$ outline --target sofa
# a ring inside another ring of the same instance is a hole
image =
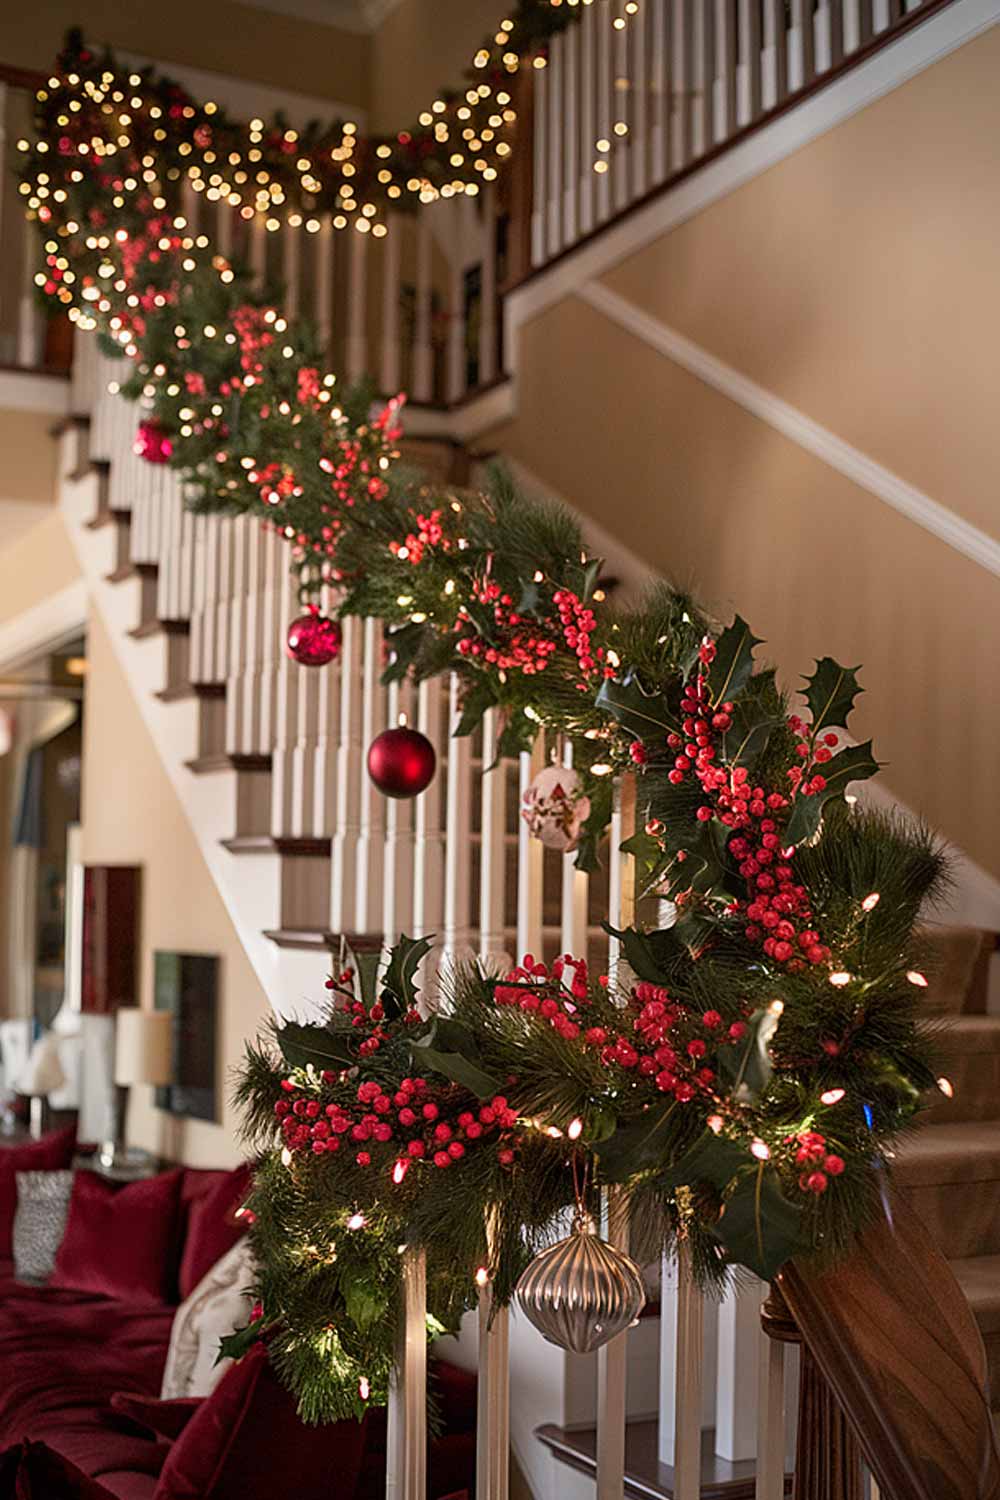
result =
[[[295,1415],[293,1401],[276,1380],[262,1347],[226,1371],[209,1395],[162,1401],[161,1390],[177,1307],[238,1244],[244,1231],[236,1212],[249,1187],[248,1171],[214,1172],[183,1168],[117,1190],[84,1168],[72,1177],[68,1217],[52,1270],[42,1285],[17,1280],[12,1259],[10,1212],[20,1171],[57,1172],[68,1141],[55,1137],[0,1153],[0,1452],[21,1446],[23,1466],[41,1464],[46,1476],[40,1487],[22,1479],[10,1495],[105,1495],[114,1500],[252,1500],[284,1493],[311,1500],[381,1500],[385,1481],[385,1419],[376,1411],[365,1422],[306,1429]],[[432,1361],[441,1426],[428,1448],[429,1500],[472,1500],[475,1462],[476,1377],[453,1366]],[[56,1491],[49,1470],[60,1461],[77,1478]]]

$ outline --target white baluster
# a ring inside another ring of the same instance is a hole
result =
[[[812,18],[812,0],[792,0],[789,69],[789,85],[792,90],[798,89],[811,81],[815,71],[815,36]]]
[[[597,1437],[596,1462],[597,1500],[622,1500],[624,1489],[626,1406],[627,1330],[599,1348],[597,1359]],[[610,1244],[627,1252],[629,1240],[627,1205],[621,1189],[612,1187],[605,1194],[605,1237]],[[681,1495],[677,1491],[677,1500],[689,1500]]]
[[[630,39],[632,56],[630,74],[632,95],[630,152],[631,170],[630,197],[641,197],[648,185],[647,157],[650,141],[649,103],[650,99],[649,58],[649,44],[651,28],[650,6],[643,6],[637,15],[632,18]]]
[[[467,210],[473,202],[462,197],[447,206],[455,221],[456,229],[449,237],[451,258],[448,276],[448,309],[446,363],[446,398],[450,404],[461,399],[466,387],[465,294],[464,249],[467,244]]]
[[[788,86],[788,62],[784,0],[766,0],[764,14],[762,101],[764,109],[771,108],[786,97]]]
[[[414,809],[412,800],[388,799],[385,811],[385,826],[382,921],[385,945],[390,948],[402,933],[412,931],[413,863],[414,850],[413,817]],[[411,716],[412,686],[408,681],[390,683],[387,694],[387,720],[390,725],[408,722]]]
[[[323,217],[319,231],[314,235],[315,251],[314,271],[315,277],[315,320],[322,353],[327,363],[331,362],[331,346],[333,327],[332,307],[333,303],[333,226],[329,217]]]
[[[487,959],[501,956],[505,949],[505,894],[506,872],[505,845],[506,811],[506,764],[497,758],[500,729],[497,710],[489,709],[484,716],[482,730],[481,819],[479,943],[480,956]]]
[[[423,207],[418,212],[417,231],[416,275],[412,380],[414,401],[428,403],[433,399],[432,294],[432,246],[428,207]]]
[[[580,42],[580,97],[579,102],[581,149],[579,181],[580,186],[579,229],[581,236],[587,234],[593,229],[595,221],[595,181],[594,162],[596,155],[595,144],[597,137],[596,112],[597,60],[597,16],[595,7],[590,7],[583,15],[579,24]]]
[[[509,1308],[494,1310],[492,1284],[488,1281],[480,1288],[478,1310],[477,1466],[476,1485],[477,1500],[509,1500],[510,1414],[509,1343]],[[486,1235],[490,1243],[490,1225]]]
[[[482,249],[480,295],[481,299],[478,359],[478,385],[483,386],[490,384],[497,374],[497,325],[498,303],[497,270],[497,214],[496,189],[488,184],[483,195],[481,243]]]
[[[670,21],[670,32],[672,48],[672,85],[673,113],[671,135],[673,146],[672,166],[676,170],[685,167],[691,155],[691,66],[691,13],[684,0],[673,0]]]
[[[456,737],[455,730],[461,718],[461,681],[455,673],[449,678],[449,717],[448,768],[446,798],[444,942],[442,948],[442,965],[453,966],[468,944],[471,932],[471,899],[470,895],[472,800],[471,747],[468,736]]]
[[[418,691],[418,729],[431,741],[437,757],[438,771],[427,790],[416,799],[414,813],[413,933],[416,937],[439,934],[444,916],[444,894],[445,836],[442,824],[442,793],[441,789],[443,750],[441,736],[443,694],[440,679],[434,678],[420,683]],[[448,751],[450,757],[456,742],[452,741]]]
[[[716,119],[716,141],[726,140],[736,132],[740,123],[737,99],[738,93],[738,66],[733,19],[733,8],[729,0],[716,0],[716,50],[717,68],[715,121]]]
[[[381,900],[384,858],[385,798],[373,785],[363,760],[372,741],[386,726],[386,692],[380,681],[382,669],[382,632],[380,622],[369,618],[363,624],[360,787],[356,794],[359,805],[359,828],[355,863],[356,903],[355,922],[358,933],[377,933],[381,925]]]
[[[284,293],[284,310],[287,318],[294,319],[299,315],[301,286],[301,240],[302,230],[285,223],[282,229],[282,250]]]
[[[660,1461],[674,1467],[674,1500],[699,1500],[700,1490],[704,1307],[702,1297],[694,1282],[689,1246],[682,1239],[675,1262],[663,1264],[661,1301],[660,1426],[659,1449]]]
[[[758,1406],[757,1371],[759,1341],[761,1337],[761,1302],[766,1290],[756,1278],[748,1278],[731,1287],[718,1306],[717,1349],[717,1373],[715,1385],[715,1453],[731,1462],[752,1459],[756,1453]]]
[[[426,1378],[427,1344],[426,1321],[426,1262],[424,1252],[407,1249],[401,1257],[403,1303],[397,1348],[397,1372],[389,1395],[386,1500],[426,1500]]]
[[[756,1500],[783,1500],[785,1492],[785,1345],[759,1331],[758,1415],[757,1446]]]
[[[547,136],[549,151],[546,226],[546,244],[548,257],[555,257],[562,247],[562,178],[564,162],[564,107],[563,103],[564,35],[560,34],[551,40],[549,66],[545,69],[546,83],[546,99],[548,115]]]
[[[334,833],[336,813],[336,768],[341,696],[340,677],[342,668],[339,661],[316,671],[317,719],[314,741],[307,749],[303,778],[309,788],[309,798],[313,807],[313,837],[328,837]],[[328,611],[335,606],[328,599],[320,606]]]
[[[576,853],[562,855],[561,888],[561,951],[577,957],[587,958],[589,875],[575,866]],[[563,765],[567,768],[573,768],[573,745],[567,741],[563,754]]]
[[[345,360],[348,379],[354,381],[363,376],[368,370],[367,321],[367,289],[368,235],[356,230],[350,236],[349,251],[347,325]]]
[[[278,836],[302,836],[305,831],[303,824],[305,810],[300,794],[302,786],[301,766],[296,767],[296,752],[302,738],[308,735],[309,712],[307,702],[309,695],[309,679],[314,670],[300,666],[284,652],[276,664],[277,715],[275,744],[272,761],[271,806],[271,831]],[[280,593],[283,609],[290,622],[301,609],[292,577],[286,570]],[[232,690],[227,695],[227,701],[235,694]]]
[[[562,190],[562,241],[565,246],[572,246],[578,238],[578,202],[580,179],[580,132],[579,113],[580,91],[580,27],[574,25],[563,36],[563,110],[564,168]]]
[[[629,87],[633,86],[629,60],[630,26],[626,27],[613,34],[611,93],[611,112],[612,128],[621,125],[629,126],[631,115]],[[616,131],[612,136],[611,171],[615,212],[622,212],[630,198],[631,146],[628,134],[620,135]],[[631,26],[635,25],[634,17]]]
[[[612,123],[614,33],[610,6],[602,5],[595,16],[597,51],[596,85],[597,139],[611,143],[610,153],[594,153],[596,160],[602,155],[609,169],[597,175],[596,208],[597,223],[607,219],[611,210],[610,160],[614,153]]]
[[[546,258],[548,221],[548,171],[550,155],[548,101],[549,69],[534,71],[533,78],[534,97],[533,170],[533,199],[531,229],[531,260],[534,267],[543,264]]]
[[[259,290],[267,279],[267,232],[264,218],[257,214],[251,222],[249,238],[250,242],[249,261],[255,285]]]
[[[34,277],[40,261],[39,251],[40,245],[37,229],[33,221],[25,219],[22,232],[23,246],[22,291],[18,320],[17,361],[19,366],[29,369],[36,369],[42,364],[43,348],[43,324]]]
[[[696,8],[694,41],[695,49],[695,80],[696,96],[693,102],[694,156],[702,155],[710,149],[714,140],[715,58],[715,12],[713,3]]]
[[[357,932],[355,871],[359,834],[359,781],[364,776],[361,713],[361,681],[363,621],[349,616],[342,621],[341,675],[340,679],[341,693],[337,763],[337,819],[332,848],[331,892],[331,927],[334,933]]]
[[[388,220],[388,233],[383,242],[383,261],[381,353],[380,366],[381,387],[386,396],[398,392],[401,381],[400,340],[400,273],[403,226],[401,216],[390,214]]]
[[[544,845],[532,836],[525,821],[518,816],[518,891],[516,957],[519,961],[528,952],[540,957],[542,947]],[[545,743],[543,734],[539,732],[531,752],[522,752],[519,757],[519,796],[523,801],[524,794],[545,763]]]

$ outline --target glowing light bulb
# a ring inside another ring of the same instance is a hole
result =
[[[770,1152],[769,1148],[763,1140],[757,1138],[752,1143],[750,1149],[753,1156],[762,1162],[770,1159]]]
[[[928,981],[925,975],[919,971],[913,970],[909,970],[906,976],[907,980],[913,985],[920,988],[924,988],[928,987]]]
[[[721,1116],[717,1114],[713,1114],[708,1117],[706,1122],[709,1128],[715,1135],[719,1135],[723,1127],[723,1120]]]
[[[362,1213],[357,1212],[348,1219],[346,1226],[348,1230],[354,1231],[362,1229],[365,1225],[366,1221]]]
[[[409,1160],[401,1159],[395,1162],[392,1174],[392,1182],[397,1185],[401,1184],[405,1177],[410,1165]]]
[[[776,1017],[780,1017],[783,1013],[784,1009],[784,1002],[779,999],[775,999],[768,1007],[769,1014]]]
[[[874,892],[864,898],[861,904],[862,908],[865,912],[870,912],[877,906],[880,900],[880,893]]]
[[[567,1135],[569,1139],[574,1140],[578,1139],[582,1133],[583,1129],[583,1120],[579,1118],[574,1118],[570,1123],[567,1129]]]
[[[282,1149],[281,1158],[282,1163],[286,1168],[290,1166],[292,1161],[292,1152],[286,1147]]]
[[[484,1288],[489,1283],[489,1273],[486,1267],[481,1266],[476,1270],[474,1279],[477,1286]]]
[[[370,1387],[368,1379],[363,1376],[359,1379],[358,1390],[361,1401],[368,1401],[370,1393]]]
[[[950,1080],[946,1077],[941,1077],[937,1079],[937,1087],[948,1100],[954,1097],[954,1088]]]
[[[842,987],[850,983],[852,977],[850,973],[846,971],[835,971],[829,975],[829,982],[836,987]]]
[[[842,1088],[833,1088],[822,1093],[820,1097],[823,1104],[828,1106],[836,1104],[845,1097],[845,1090]]]

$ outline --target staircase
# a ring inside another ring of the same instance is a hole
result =
[[[941,1053],[943,1074],[953,1089],[952,1097],[940,1096],[922,1117],[922,1126],[904,1145],[895,1166],[896,1182],[949,1262],[975,1316],[986,1347],[994,1405],[1000,1408],[1000,1015],[987,1013],[991,973],[998,963],[996,935],[972,929],[942,928],[931,939],[937,962],[928,991],[928,1005],[942,1021]]]

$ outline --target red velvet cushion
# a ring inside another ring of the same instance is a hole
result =
[[[80,1170],[75,1176],[65,1236],[58,1252],[49,1285],[96,1293],[133,1303],[170,1301],[174,1272],[181,1170],[175,1170],[146,1180],[118,1187],[88,1170]]]
[[[182,1196],[189,1196],[186,1233],[179,1275],[180,1300],[186,1299],[211,1268],[239,1241],[248,1226],[234,1215],[248,1195],[252,1179],[251,1168],[245,1164],[230,1172],[223,1174],[200,1195],[189,1194],[187,1181],[193,1174],[187,1171]]]
[[[113,1494],[97,1481],[88,1477],[61,1455],[44,1444],[24,1441],[0,1455],[0,1500],[114,1500]]]
[[[294,1399],[282,1388],[271,1369],[264,1346],[258,1345],[242,1361],[230,1368],[171,1447],[155,1491],[154,1500],[245,1500],[251,1495],[294,1496],[296,1500],[328,1500],[353,1496],[361,1459],[365,1428],[354,1421],[318,1427],[307,1427],[297,1418]]]
[[[12,1231],[17,1204],[16,1173],[20,1171],[52,1171],[70,1168],[75,1149],[76,1133],[75,1126],[45,1136],[36,1141],[0,1148],[0,1261],[12,1258]]]
[[[126,1392],[116,1392],[111,1397],[110,1403],[114,1412],[130,1424],[172,1441],[178,1437],[201,1404],[203,1397],[178,1398],[165,1400],[141,1394]]]

